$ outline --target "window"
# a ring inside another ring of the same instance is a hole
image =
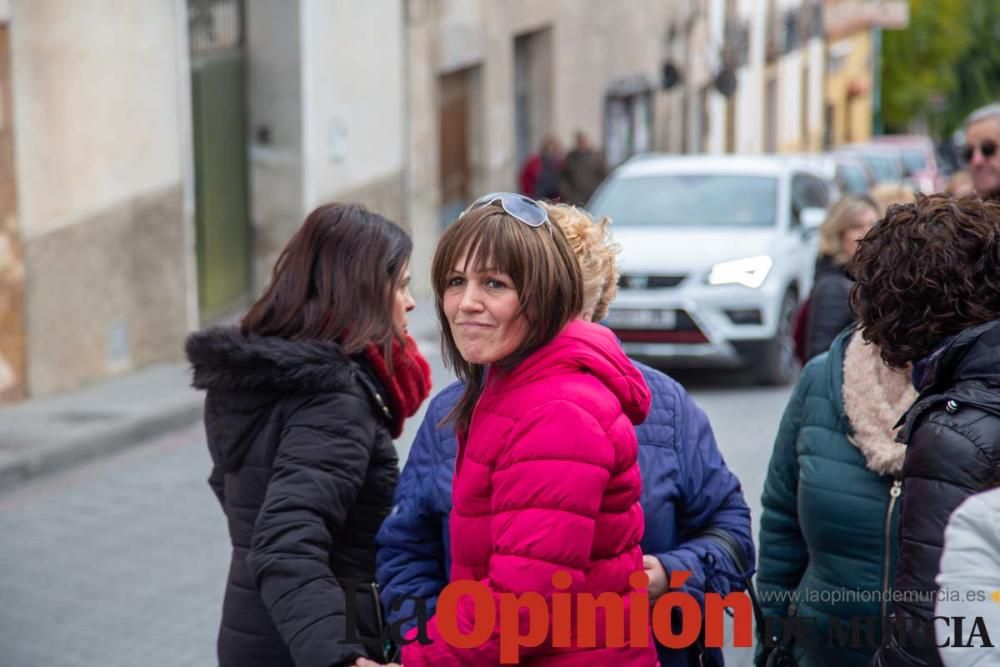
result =
[[[804,208],[827,208],[829,201],[829,190],[825,183],[820,179],[807,174],[797,174],[793,176],[791,198],[791,223],[796,226],[800,224],[799,215]]]
[[[611,166],[616,166],[634,155],[650,151],[652,146],[652,90],[641,81],[642,86],[635,90],[629,90],[623,87],[610,91],[605,98],[604,121],[604,152],[607,163]]]
[[[801,137],[800,144],[800,149],[805,150],[810,150],[811,146],[810,125],[809,121],[810,111],[810,96],[809,98],[810,87],[808,59],[805,64],[802,69],[801,73],[800,102],[801,100],[800,114],[800,133]]]
[[[852,194],[867,195],[870,186],[867,175],[864,170],[860,165],[846,164],[842,164],[837,167],[837,179],[839,187],[845,192]]]
[[[764,146],[765,152],[772,153],[776,151],[777,147],[777,121],[778,111],[777,107],[778,95],[778,83],[776,78],[769,78],[766,84],[765,93]]]
[[[590,209],[595,218],[608,215],[617,226],[636,225],[715,227],[765,227],[775,225],[777,194],[777,179],[773,177],[710,173],[706,174],[668,174],[614,179],[602,188]]]
[[[539,146],[544,136],[550,132],[552,127],[551,111],[552,71],[552,31],[548,28],[516,36],[514,40],[514,82],[514,112],[515,146],[518,170],[525,161]]]
[[[240,49],[244,42],[244,8],[241,0],[188,0],[188,15],[189,47],[193,56],[210,55],[216,53]]]

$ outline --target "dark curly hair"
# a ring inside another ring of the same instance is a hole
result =
[[[890,206],[884,218],[861,241],[848,269],[855,282],[851,290],[851,302],[864,338],[880,347],[883,360],[890,366],[902,367],[927,355],[940,341],[973,325],[1000,317],[1000,205],[969,197],[958,199],[947,195],[919,196],[915,203]]]

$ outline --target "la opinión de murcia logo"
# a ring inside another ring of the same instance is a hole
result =
[[[633,590],[629,594],[568,592],[573,580],[567,571],[558,571],[550,578],[555,591],[547,598],[538,592],[496,593],[479,581],[459,580],[449,583],[439,594],[435,611],[441,640],[458,649],[477,648],[496,636],[501,664],[517,664],[522,649],[546,645],[556,648],[647,648],[652,634],[660,644],[673,649],[689,648],[703,636],[705,647],[720,648],[724,645],[726,616],[733,616],[733,647],[753,646],[753,607],[746,592],[705,593],[703,608],[691,594],[679,590],[691,575],[689,571],[671,572],[668,592],[651,602],[647,593],[648,577],[642,570],[631,574],[628,581]],[[899,642],[905,646],[994,647],[983,617],[935,617],[929,622],[878,617],[830,618],[827,633],[820,633],[816,617],[798,616],[766,617],[762,634],[765,646],[790,642],[803,647],[878,648],[879,631],[883,637],[894,627]],[[427,633],[427,600],[416,596],[404,596],[393,602],[392,611],[400,611],[408,603],[413,603],[413,613],[385,628],[385,638],[399,645],[433,643]],[[358,641],[358,614],[354,594],[361,585],[345,581],[347,641]],[[474,611],[472,629],[460,629],[457,610],[465,597]],[[945,628],[943,644],[935,640],[935,627]],[[403,637],[403,628],[415,623],[415,630]],[[1000,590],[989,596],[1000,603]]]

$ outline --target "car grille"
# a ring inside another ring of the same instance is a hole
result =
[[[619,288],[624,289],[657,289],[677,287],[686,277],[686,275],[656,275],[634,274],[621,274],[618,283]]]

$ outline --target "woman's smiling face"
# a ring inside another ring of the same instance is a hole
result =
[[[520,347],[527,335],[527,324],[523,314],[519,314],[520,304],[517,288],[508,274],[488,267],[481,271],[475,270],[478,258],[463,254],[456,262],[448,276],[443,296],[443,308],[455,343],[464,360],[470,363],[484,365],[503,360]]]

